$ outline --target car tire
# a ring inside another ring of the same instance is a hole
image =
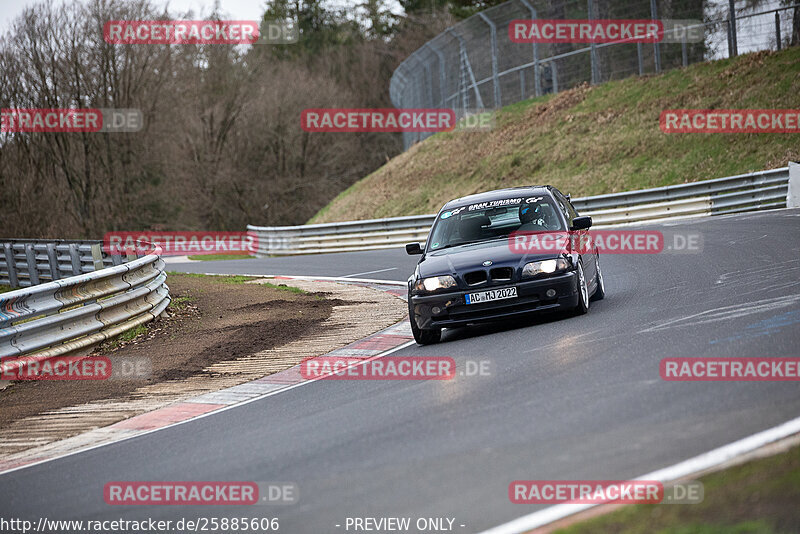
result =
[[[427,345],[437,343],[441,340],[441,328],[431,329],[419,329],[414,318],[414,313],[412,308],[410,296],[409,297],[409,319],[413,336],[417,344],[422,345]]]
[[[577,284],[578,294],[578,304],[574,309],[575,315],[582,315],[587,313],[589,308],[589,303],[588,286],[582,264],[582,260],[579,259],[577,263],[577,267],[576,271],[578,276]]]
[[[596,268],[596,278],[597,286],[595,291],[591,299],[593,301],[597,301],[602,300],[605,296],[605,291],[603,278],[599,262],[599,255],[595,254]]]

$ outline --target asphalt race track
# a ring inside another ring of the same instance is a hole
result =
[[[491,376],[461,377],[448,381],[320,381],[178,426],[0,476],[0,500],[12,517],[66,519],[241,517],[279,517],[280,532],[317,534],[343,532],[347,517],[437,517],[454,518],[453,532],[478,532],[545,507],[509,503],[508,484],[517,479],[628,479],[662,468],[800,416],[798,382],[662,382],[658,362],[664,357],[797,356],[800,349],[800,209],[775,211],[673,222],[651,228],[701,232],[705,243],[702,254],[602,255],[608,298],[592,304],[589,314],[578,318],[560,317],[446,331],[443,344],[422,348],[415,345],[389,355],[451,355],[462,370],[466,361],[490,360]],[[105,482],[126,480],[202,480],[292,481],[299,485],[300,502],[285,506],[230,507],[108,506],[102,498]],[[405,281],[417,259],[396,250],[314,256],[170,265],[169,269],[199,272],[344,276]]]

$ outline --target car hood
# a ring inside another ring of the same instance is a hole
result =
[[[486,261],[492,261],[491,268],[498,266],[520,268],[526,263],[557,257],[557,254],[551,252],[540,254],[522,254],[512,251],[507,238],[428,252],[418,265],[418,270],[420,278],[451,274],[460,274],[470,271],[489,267],[482,264]]]

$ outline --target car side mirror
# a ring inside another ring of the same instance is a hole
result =
[[[581,216],[573,219],[572,224],[571,230],[582,230],[590,228],[592,225],[592,218],[589,216]]]
[[[423,253],[422,249],[419,242],[415,242],[413,243],[409,243],[404,246],[408,255],[418,255]]]

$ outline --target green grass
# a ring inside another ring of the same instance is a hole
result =
[[[628,534],[769,534],[796,533],[800,527],[800,447],[795,447],[787,452],[750,462],[699,478],[704,486],[704,501],[699,504],[670,505],[664,504],[626,506],[610,513],[557,530],[559,534],[621,533]]]
[[[210,255],[192,255],[188,256],[188,260],[201,261],[213,261],[228,260],[249,259],[254,258],[254,256],[245,254],[212,254]]]
[[[280,284],[282,285],[277,285],[270,283],[265,283],[261,285],[271,288],[284,291],[288,291],[292,293],[301,294],[307,294],[308,292],[302,289],[296,287]]]
[[[13,289],[9,286],[0,285],[0,293],[3,293],[12,291]]]
[[[147,327],[144,325],[139,325],[135,327],[126,331],[119,335],[117,339],[120,341],[130,341],[142,334],[147,334]]]
[[[194,278],[203,278],[222,283],[241,284],[256,279],[255,277],[244,276],[240,275],[233,275],[229,276],[223,275],[209,275],[198,273],[186,273],[170,271],[166,271],[168,276],[180,276]]]
[[[181,310],[185,308],[187,304],[196,300],[196,297],[186,296],[173,297],[170,303],[170,307],[177,310]]]
[[[496,126],[491,132],[442,132],[416,145],[339,194],[308,222],[315,223],[432,213],[453,198],[493,189],[524,185],[551,184],[576,197],[677,184],[784,166],[791,160],[800,160],[799,134],[664,134],[659,127],[660,112],[672,108],[800,108],[800,46],[777,52],[761,52],[669,71],[657,76],[633,77],[592,87],[586,86],[513,104],[497,111]]]
[[[183,273],[170,271],[166,273],[169,276],[184,276],[194,278],[205,278],[222,283],[241,284],[258,278],[253,277],[238,275],[227,276],[221,275],[209,275],[197,273]],[[260,285],[270,288],[300,294],[307,294],[308,292],[299,288],[282,284],[278,285],[270,283],[264,283]],[[191,297],[182,297],[186,299]]]

